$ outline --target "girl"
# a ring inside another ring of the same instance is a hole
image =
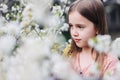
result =
[[[115,65],[118,61],[118,59],[110,55],[104,54],[105,53],[100,54],[93,49],[88,46],[88,41],[89,39],[94,37],[99,34],[103,35],[106,34],[107,34],[107,24],[105,12],[104,7],[101,1],[99,0],[77,0],[71,5],[69,10],[68,12],[68,16],[69,28],[72,39],[72,44],[71,42],[70,49],[69,48],[67,52],[65,50],[64,54],[66,54],[72,58],[71,63],[74,70],[79,74],[80,74],[85,77],[91,76],[93,74],[90,74],[90,68],[96,61],[100,66],[100,77],[103,77],[104,74],[110,71],[110,72],[115,70]]]

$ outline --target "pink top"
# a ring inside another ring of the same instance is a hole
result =
[[[72,66],[75,71],[80,74],[80,71],[84,77],[88,77],[90,74],[90,68],[93,64],[94,66],[94,63],[90,64],[87,64],[89,65],[81,70],[80,64],[80,60],[79,57],[80,59],[79,54],[77,54],[75,58],[74,58],[72,62]],[[115,70],[116,65],[115,65],[119,60],[116,58],[110,55],[108,55],[104,61],[104,65],[102,66],[104,66],[103,70],[103,74],[109,71],[110,71],[110,72]]]

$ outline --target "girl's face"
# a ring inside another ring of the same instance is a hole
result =
[[[77,11],[73,11],[75,12],[71,12],[69,15],[69,21],[70,33],[73,40],[76,44],[77,46],[82,48],[88,46],[88,40],[91,38],[96,37],[94,36],[98,33],[96,29],[95,28],[94,24],[86,18],[78,13]]]

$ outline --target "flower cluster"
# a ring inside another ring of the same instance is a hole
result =
[[[74,72],[71,68],[69,63],[61,54],[66,45],[65,46],[65,42],[67,44],[64,37],[62,33],[62,31],[68,31],[68,24],[66,23],[65,16],[69,8],[70,7],[66,4],[70,4],[70,0],[59,0],[59,4],[55,4],[53,0],[14,0],[13,4],[10,7],[4,2],[0,4],[0,80],[83,80],[83,78]],[[108,36],[98,36],[95,38],[90,40],[89,42],[90,46],[95,48],[95,49],[101,53],[104,52],[106,53],[110,51],[110,53],[114,53],[120,56],[119,51],[120,53],[120,40],[119,38],[115,40],[111,43],[111,41],[110,36],[106,35]],[[95,65],[91,67],[91,73],[93,74],[97,74],[98,72],[98,64],[95,64]],[[111,73],[103,78],[106,80],[112,79],[111,77]],[[116,70],[116,74],[120,72],[119,67],[120,69],[120,65],[119,63]],[[90,79],[95,79],[94,76]],[[70,39],[68,43],[72,42],[71,41]]]
[[[65,11],[64,7],[59,6],[61,5],[57,5],[53,6],[53,1],[51,0],[19,0],[21,1],[16,0],[11,7],[10,7],[5,4],[1,3],[0,6],[0,12],[1,10],[0,19],[0,69],[0,80],[80,80],[81,78],[71,69],[70,65],[66,60],[65,62],[66,59],[61,56],[62,51],[65,46],[64,45],[65,39],[61,31],[67,30],[68,26],[68,24],[63,22],[65,21],[65,20],[63,15]],[[60,3],[65,3],[64,6],[67,1],[63,1]]]
[[[110,35],[99,35],[95,37],[94,38],[89,40],[88,43],[90,46],[100,53],[106,53],[116,55],[118,57],[120,57],[120,38],[116,38],[113,42]]]
[[[89,46],[93,48],[100,53],[97,54],[104,54],[102,53],[113,55],[119,58],[120,56],[120,38],[119,37],[112,41],[111,36],[109,35],[97,35],[97,36],[93,38],[88,41]],[[108,72],[104,74],[103,80],[119,80],[120,74],[119,75],[120,71],[119,68],[120,70],[120,62],[117,62],[116,65],[116,70],[115,68],[114,72],[109,72],[108,70]],[[91,72],[91,73],[96,74],[96,72],[99,72],[99,67],[98,69],[99,65],[100,64],[95,63],[98,65],[94,65],[94,67]]]

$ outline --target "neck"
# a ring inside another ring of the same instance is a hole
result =
[[[93,48],[87,47],[83,47],[81,53],[82,53],[86,54],[91,53],[92,49]]]
[[[82,55],[84,55],[89,56],[87,55],[91,56],[95,61],[96,57],[96,51],[93,50],[93,52],[92,52],[92,48],[88,47],[85,47],[81,49],[83,50],[79,53]]]

